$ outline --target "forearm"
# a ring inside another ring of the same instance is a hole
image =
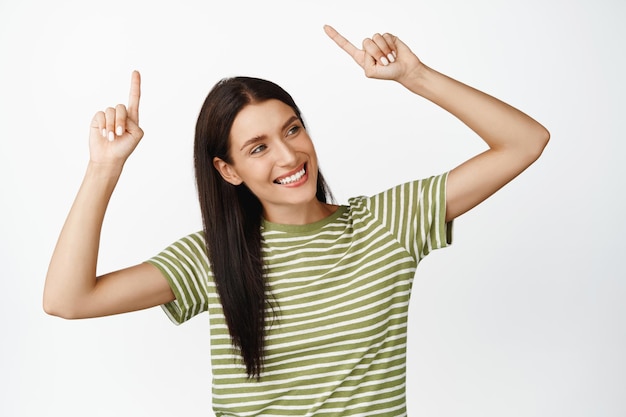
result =
[[[538,157],[546,143],[549,135],[546,129],[532,118],[515,108],[491,96],[440,73],[422,64],[417,70],[398,81],[411,91],[425,98],[449,112],[460,120],[475,132],[486,142],[490,149],[497,150],[513,148],[520,152],[528,153],[529,157]]]
[[[50,314],[66,317],[72,317],[76,315],[76,311],[94,288],[96,284],[96,270],[101,230],[107,206],[121,172],[121,167],[109,166],[107,167],[90,163],[78,193],[72,206],[61,232],[48,269],[44,291],[44,310]]]
[[[395,36],[387,33],[363,40],[363,50],[357,48],[330,26],[326,26],[325,31],[334,42],[351,56],[370,78],[395,80],[414,93],[423,97],[451,113],[479,135],[487,144],[489,149],[469,159],[449,172],[446,191],[446,220],[450,221],[483,201],[522,172],[539,157],[549,139],[549,133],[543,126],[522,112],[493,97],[442,74],[424,65],[408,46]]]
[[[491,96],[455,80],[427,67],[423,66],[401,82],[406,88],[436,104],[458,118],[482,138],[488,144],[488,150],[470,159],[453,169],[448,176],[446,219],[452,220],[483,201],[522,172],[540,156],[549,139],[549,133],[543,126],[527,115],[511,106]]]

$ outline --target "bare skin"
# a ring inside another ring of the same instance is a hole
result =
[[[143,132],[139,126],[140,74],[135,71],[132,76],[128,107],[120,105],[95,114],[91,122],[89,138],[90,159],[84,179],[61,232],[50,263],[45,283],[43,303],[45,311],[49,314],[71,319],[103,316],[138,310],[172,301],[174,296],[166,280],[156,268],[148,264],[141,264],[96,278],[96,269],[101,229],[107,205],[119,178],[124,164],[143,136]]]
[[[357,48],[330,26],[325,26],[325,31],[330,38],[362,67],[367,77],[396,81],[412,92],[425,98],[451,113],[479,135],[490,148],[450,171],[447,183],[446,219],[450,221],[476,206],[513,179],[534,162],[541,154],[549,139],[549,133],[544,127],[524,113],[493,97],[450,78],[428,67],[397,37],[387,33],[383,35],[378,34],[364,40],[362,49]]]
[[[154,266],[144,263],[97,277],[96,270],[101,229],[107,206],[126,161],[144,135],[139,123],[140,75],[135,71],[132,76],[128,106],[120,105],[97,113],[92,120],[89,137],[90,147],[90,159],[84,179],[60,235],[50,263],[45,285],[43,302],[46,313],[66,318],[80,318],[104,316],[143,309],[169,302],[175,298],[166,280]],[[484,140],[489,149],[451,170],[447,182],[447,205],[446,218],[449,222],[479,204],[522,172],[540,156],[549,139],[549,133],[544,127],[522,112],[497,99],[442,74],[428,67],[397,37],[388,33],[375,35],[364,40],[361,48],[357,48],[330,26],[324,26],[325,33],[362,68],[367,77],[398,82],[412,92],[445,109],[464,123]],[[293,167],[298,168],[301,160],[294,158]],[[269,136],[274,132],[255,132]]]
[[[259,198],[263,205],[263,215],[266,221],[285,224],[308,224],[321,220],[334,212],[338,207],[320,202],[316,197],[318,164],[314,146],[303,125],[291,107],[277,100],[270,100],[260,103],[250,104],[240,111],[232,126],[230,136],[232,162],[228,163],[216,157],[213,164],[225,180],[235,185],[243,183]],[[279,180],[299,173],[303,175],[297,180],[281,184]]]

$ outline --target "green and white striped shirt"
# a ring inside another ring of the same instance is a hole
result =
[[[374,196],[353,198],[329,217],[313,224],[292,226],[264,222],[262,226],[263,252],[270,292],[269,299],[274,300],[275,308],[268,313],[264,367],[260,380],[248,379],[241,357],[232,345],[204,247],[203,232],[197,232],[178,241],[148,261],[161,270],[170,283],[177,300],[163,306],[166,313],[176,323],[181,323],[204,311],[209,311],[213,381],[213,408],[216,416],[406,416],[405,386],[407,314],[413,278],[418,262],[431,251],[451,244],[451,225],[445,223],[445,189],[447,173],[423,180],[406,183]]]

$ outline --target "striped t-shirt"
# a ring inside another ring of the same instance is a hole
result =
[[[216,416],[406,416],[405,386],[407,315],[412,282],[417,263],[432,250],[447,246],[451,241],[451,225],[445,223],[445,188],[447,173],[423,180],[406,183],[371,197],[352,198],[327,218],[312,224],[294,226],[264,222],[262,226],[262,248],[273,309],[268,310],[264,367],[259,380],[247,378],[242,359],[232,344],[205,251],[202,231],[192,234],[174,243],[149,262],[158,267],[169,281],[177,300],[163,306],[166,313],[176,323],[181,323],[204,311],[209,312],[213,382],[213,408]]]

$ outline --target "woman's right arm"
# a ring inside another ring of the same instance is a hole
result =
[[[162,304],[174,300],[174,296],[166,280],[157,268],[145,263],[98,277],[96,270],[101,230],[108,203],[122,171],[125,162],[144,135],[138,124],[138,111],[140,95],[140,74],[135,71],[132,76],[128,107],[121,105],[97,113],[92,120],[90,130],[90,159],[84,179],[61,232],[49,266],[44,289],[43,306],[46,313],[70,319],[102,316],[138,310]]]

